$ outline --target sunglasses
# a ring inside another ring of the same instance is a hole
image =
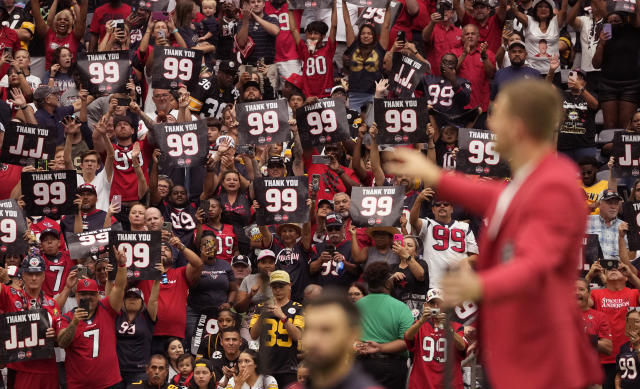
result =
[[[327,227],[327,231],[330,232],[335,232],[340,231],[342,227],[340,226],[329,226],[331,227]]]
[[[446,207],[451,205],[451,203],[447,202],[436,202],[432,205],[435,207]]]

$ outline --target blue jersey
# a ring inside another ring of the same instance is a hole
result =
[[[616,367],[617,373],[620,377],[621,389],[635,389],[640,388],[640,373],[639,375],[640,364],[637,353],[632,349],[631,344],[628,342],[621,346],[620,350],[616,358]]]

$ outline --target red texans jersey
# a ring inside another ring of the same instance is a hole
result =
[[[21,166],[0,163],[0,182],[4,183],[0,188],[0,199],[6,199],[10,198],[11,192],[15,186],[20,180],[22,170]]]
[[[184,336],[186,324],[186,304],[189,288],[186,276],[186,266],[178,268],[171,268],[166,271],[166,282],[161,283],[158,304],[158,320],[154,328],[153,336],[173,336],[183,338]],[[138,287],[142,290],[147,304],[152,290],[153,280],[143,280],[138,283]]]
[[[297,48],[298,52],[303,63],[302,65],[304,84],[304,92],[306,96],[316,96],[320,98],[329,97],[332,88],[334,84],[333,59],[336,49],[336,43],[329,38],[325,44],[318,48],[312,53],[309,50],[305,41],[300,41]]]
[[[112,386],[121,381],[118,359],[116,352],[116,341],[115,320],[118,314],[110,305],[108,296],[99,301],[94,316],[86,321],[81,321],[76,328],[75,334],[70,346],[65,349],[66,353],[65,367],[68,389],[97,388],[104,388]],[[74,310],[62,316],[58,322],[57,330],[59,332],[70,325],[74,314]]]
[[[409,351],[413,353],[414,362],[409,379],[408,389],[439,389],[443,387],[442,383],[445,365],[447,358],[452,357],[456,359],[453,364],[453,380],[450,386],[455,389],[463,389],[462,373],[460,364],[464,357],[464,353],[461,353],[454,349],[454,345],[447,346],[446,334],[443,328],[433,328],[433,323],[429,320],[422,325],[419,330],[414,339],[405,339]],[[455,333],[464,338],[464,327],[458,323],[452,321],[451,325]]]
[[[222,228],[218,230],[206,224],[202,224],[202,231],[212,231],[216,236],[218,243],[218,249],[216,255],[217,258],[222,259],[230,263],[233,258],[235,250],[237,246],[237,242],[236,235],[233,230],[232,226],[228,224],[222,224]]]
[[[61,292],[65,285],[67,277],[70,272],[72,266],[76,265],[76,261],[72,260],[69,255],[69,252],[65,250],[60,252],[53,258],[49,258],[45,255],[42,255],[46,265],[45,277],[45,281],[41,289],[48,295],[54,296]]]
[[[15,289],[6,285],[0,285],[0,313],[4,313],[24,311],[30,309],[33,300],[35,300],[35,308],[41,308],[47,310],[51,326],[56,322],[61,313],[58,305],[54,299],[42,292],[40,294],[39,298],[33,299],[22,290]],[[57,377],[57,365],[54,357],[47,359],[11,363],[7,365],[10,369],[26,372],[31,372],[39,374],[52,374],[52,377]]]
[[[133,143],[129,146],[122,146],[117,143],[113,145],[114,149],[114,170],[111,188],[110,196],[117,195],[122,195],[122,201],[135,201],[139,200],[138,195],[137,176],[132,165],[132,155]],[[146,140],[136,141],[140,146],[141,152],[138,158],[138,163],[141,167],[144,173],[146,181],[148,182],[148,168],[151,161],[151,156],[153,148]]]
[[[270,1],[267,1],[264,9],[264,13],[276,17],[279,23],[280,31],[276,38],[276,42],[275,47],[276,49],[274,62],[280,62],[298,59],[298,55],[296,51],[296,47],[294,39],[290,31],[290,26],[288,14],[288,5],[285,1],[280,8],[276,9]],[[303,10],[294,10],[293,12],[296,22],[296,26],[300,28]]]
[[[53,228],[58,232],[60,239],[60,249],[61,251],[66,249],[66,246],[64,238],[64,234],[61,233],[61,228],[59,224],[55,221],[47,217],[31,217],[32,222],[30,226],[30,229],[35,236],[39,242],[40,237],[40,233],[44,230],[48,228]]]
[[[608,339],[613,341],[613,337],[607,316],[602,312],[590,308],[582,312],[582,316],[584,323],[585,332],[594,342],[596,345],[598,339]]]

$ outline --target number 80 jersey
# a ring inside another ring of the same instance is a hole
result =
[[[478,249],[474,234],[471,230],[468,223],[454,220],[450,224],[446,225],[441,224],[434,220],[428,218],[426,219],[420,219],[422,223],[422,227],[419,236],[423,244],[423,258],[428,264],[430,288],[439,288],[440,282],[448,267],[454,267],[463,259],[470,255],[467,253],[478,254]]]
[[[617,373],[620,377],[620,387],[623,389],[635,389],[640,388],[640,376],[639,372],[640,366],[640,362],[638,356],[632,347],[630,342],[628,342],[621,347],[616,359],[616,369]]]

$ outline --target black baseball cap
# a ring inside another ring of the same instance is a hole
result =
[[[219,72],[223,72],[229,74],[234,75],[237,73],[238,69],[238,65],[236,62],[229,60],[223,60],[219,62],[218,70]]]
[[[59,233],[56,229],[52,228],[47,228],[42,231],[41,231],[39,239],[40,239],[40,241],[44,240],[44,239],[47,235],[51,235],[55,237],[56,239],[60,239],[60,237]]]
[[[37,256],[29,256],[23,260],[21,267],[23,273],[37,273],[44,272],[46,268],[45,262],[41,257]]]
[[[275,165],[279,166],[284,167],[285,163],[284,164],[284,159],[280,156],[276,156],[278,155],[274,156],[270,156],[267,162],[267,166],[275,166]]]
[[[97,195],[97,192],[95,186],[91,184],[87,183],[86,183],[79,186],[78,187],[76,191],[78,194],[85,192],[90,192]]]
[[[247,90],[250,87],[255,87],[258,91],[262,90],[260,88],[260,84],[257,82],[253,80],[250,80],[243,84],[242,88],[243,92]]]
[[[341,215],[337,213],[333,212],[327,215],[325,220],[325,224],[327,227],[332,226],[341,226],[343,225],[343,221]]]
[[[623,198],[615,191],[610,189],[605,189],[601,194],[601,198],[599,199],[605,201],[613,199],[623,200]]]
[[[250,261],[249,260],[247,256],[240,254],[238,255],[237,255],[232,259],[231,264],[233,266],[237,265],[241,265],[249,267],[251,267]]]
[[[319,200],[317,205],[319,209],[319,207],[324,204],[328,204],[331,210],[335,209],[334,208],[333,202],[327,199],[322,199],[320,200]]]

